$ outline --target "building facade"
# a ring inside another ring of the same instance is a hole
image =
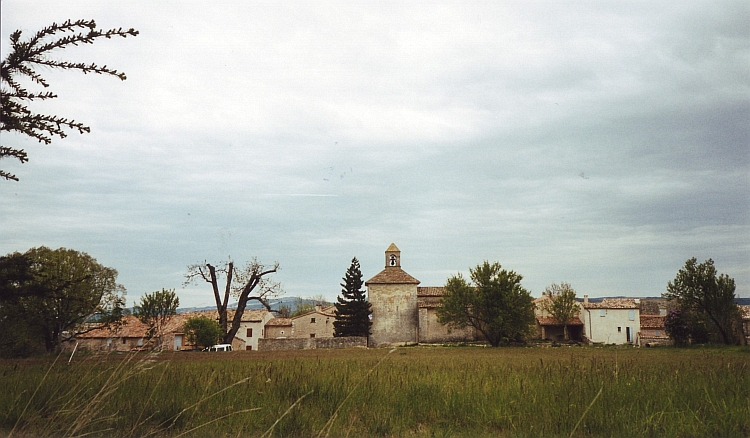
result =
[[[234,350],[258,350],[258,339],[265,337],[265,326],[274,316],[272,313],[264,309],[258,310],[247,310],[243,313],[241,322],[232,344]]]
[[[364,283],[368,292],[368,299],[372,306],[372,324],[369,345],[376,347],[381,346],[414,344],[419,342],[418,325],[417,286],[421,282],[402,270],[400,250],[392,243],[385,252],[385,268],[379,273]]]
[[[589,342],[593,343],[616,344],[637,344],[640,331],[640,299],[634,298],[606,298],[597,303],[588,302],[588,297],[584,295],[583,309],[581,313],[584,325],[584,335]]]

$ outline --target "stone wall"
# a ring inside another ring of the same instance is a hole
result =
[[[419,343],[426,343],[464,342],[474,341],[476,338],[474,328],[468,327],[461,329],[455,329],[449,330],[447,326],[439,323],[437,319],[437,314],[435,308],[419,308]]]
[[[301,350],[306,349],[319,349],[367,347],[367,337],[336,337],[334,338],[302,338],[280,339],[258,339],[258,349],[262,351]]]
[[[392,345],[399,345],[418,342],[417,284],[370,284],[368,288],[368,297],[372,307],[372,324],[370,340],[370,346],[374,347]]]
[[[287,325],[273,326],[267,325],[265,328],[265,339],[282,338],[291,338],[292,334],[292,325]]]

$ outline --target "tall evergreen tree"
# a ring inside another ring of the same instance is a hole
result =
[[[371,312],[371,305],[366,298],[365,292],[362,288],[363,284],[362,275],[357,257],[353,258],[350,266],[346,272],[342,286],[342,296],[338,297],[338,301],[335,305],[336,309],[335,313],[336,319],[333,324],[334,326],[334,336],[338,337],[349,336],[369,336],[372,323],[370,319]]]

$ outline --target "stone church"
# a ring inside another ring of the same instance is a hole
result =
[[[372,325],[369,343],[370,347],[405,345],[419,343],[436,343],[472,341],[478,339],[474,328],[448,330],[448,326],[438,323],[436,309],[444,292],[444,287],[419,287],[420,281],[410,275],[401,268],[401,252],[393,243],[385,250],[385,268],[365,283],[372,308]]]

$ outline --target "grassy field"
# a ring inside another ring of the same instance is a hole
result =
[[[180,353],[84,356],[37,359],[0,361],[0,431],[15,436],[514,436],[750,436],[750,348],[661,349],[567,348],[412,347],[396,349],[317,350],[286,352]]]

